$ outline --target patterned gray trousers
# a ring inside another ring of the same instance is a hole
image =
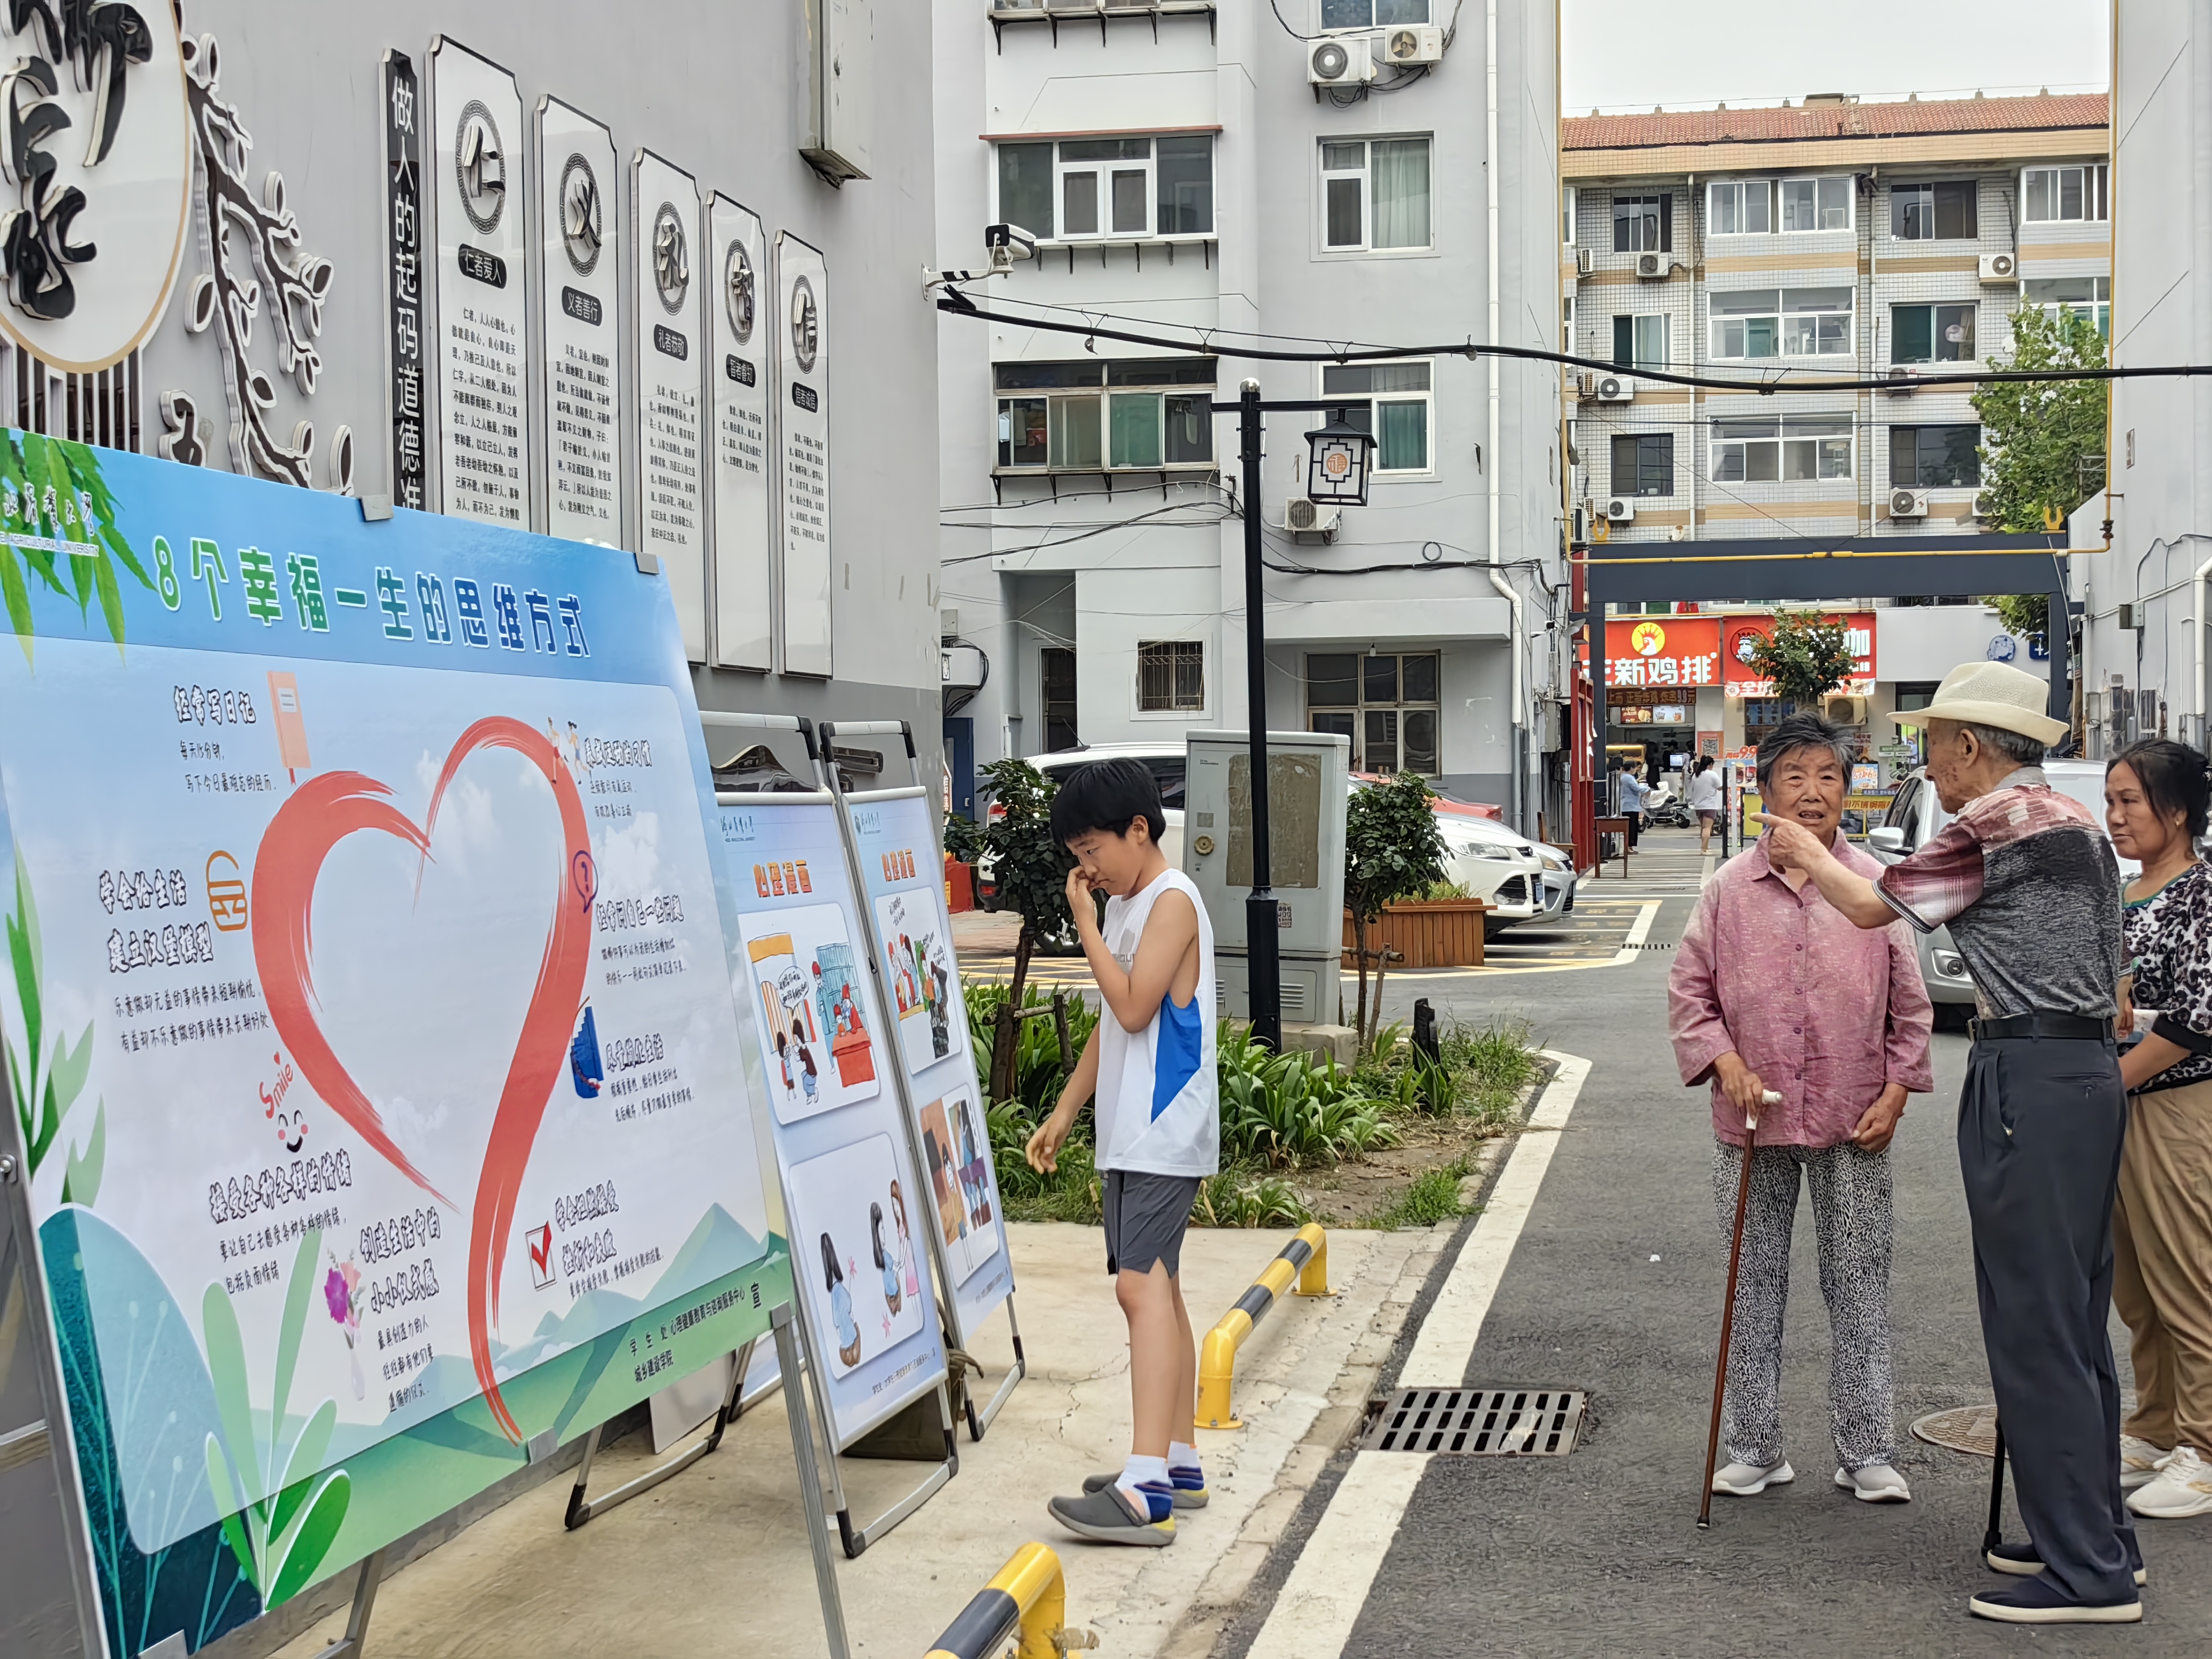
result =
[[[1800,1146],[1759,1146],[1753,1155],[1724,1395],[1724,1439],[1730,1460],[1764,1468],[1780,1462],[1784,1455],[1779,1394],[1791,1240],[1802,1170],[1811,1192],[1821,1285],[1832,1332],[1828,1397],[1832,1433],[1839,1464],[1849,1471],[1893,1461],[1894,1454],[1893,1380],[1887,1297],[1892,1257],[1892,1174],[1887,1152],[1874,1155],[1848,1144],[1820,1151]],[[1733,1229],[1743,1150],[1717,1139],[1712,1177],[1723,1249]]]

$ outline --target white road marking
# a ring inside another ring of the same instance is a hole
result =
[[[1430,1458],[1428,1454],[1358,1452],[1294,1565],[1248,1653],[1248,1659],[1340,1659]],[[1591,1064],[1583,1058],[1547,1050],[1559,1068],[1528,1119],[1533,1133],[1518,1138],[1487,1203],[1423,1323],[1399,1379],[1402,1385],[1462,1384],[1487,1311]],[[1647,929],[1654,904],[1637,924]]]
[[[1622,965],[1639,960],[1639,948],[1647,938],[1653,922],[1661,907],[1662,901],[1654,900],[1645,902],[1641,913],[1631,927],[1622,947],[1612,959],[1612,965]]]
[[[1277,1596],[1268,1617],[1250,1646],[1247,1659],[1339,1659],[1431,1456],[1414,1453],[1358,1453]]]
[[[1492,1301],[1551,1162],[1563,1129],[1591,1067],[1588,1059],[1545,1050],[1559,1068],[1529,1115],[1528,1132],[1520,1135],[1484,1209],[1422,1324],[1398,1379],[1400,1386],[1462,1386]]]

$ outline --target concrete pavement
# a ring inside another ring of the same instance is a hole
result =
[[[2026,1631],[1971,1620],[1966,1597],[1997,1580],[1978,1565],[1990,1464],[1911,1439],[1905,1425],[1923,1413],[1989,1399],[1952,1126],[1966,1039],[1936,1035],[1936,1093],[1914,1099],[1895,1143],[1898,1243],[1892,1304],[1897,1337],[1899,1458],[1916,1500],[1899,1508],[1862,1505],[1832,1486],[1824,1389],[1828,1345],[1808,1215],[1798,1225],[1785,1378],[1786,1445],[1800,1479],[1756,1500],[1717,1499],[1711,1532],[1694,1528],[1725,1261],[1710,1190],[1710,1115],[1701,1095],[1678,1087],[1664,1034],[1666,950],[1655,948],[1624,966],[1401,992],[1463,1018],[1522,1017],[1545,1046],[1589,1058],[1593,1066],[1490,1304],[1466,1381],[1588,1388],[1592,1408],[1582,1443],[1567,1459],[1431,1458],[1396,1510],[1352,1483],[1370,1528],[1396,1527],[1347,1640],[1314,1636],[1263,1650],[1301,1659],[1441,1654],[1492,1656],[1796,1656],[2203,1653],[2212,1625],[2212,1521],[2141,1523],[2150,1581],[2141,1627]],[[1354,1459],[1340,1450],[1215,1654],[1243,1659]],[[1661,831],[1634,886],[1662,899],[1649,944],[1673,942],[1686,921],[1697,867],[1693,837]],[[1431,1284],[1391,1364],[1396,1368],[1439,1287]],[[2114,1322],[2124,1382],[2126,1334]],[[2008,1536],[2022,1535],[2008,1499]]]

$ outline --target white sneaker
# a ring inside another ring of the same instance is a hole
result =
[[[2153,1480],[2134,1491],[2127,1498],[2128,1508],[2136,1515],[2160,1519],[2187,1518],[2212,1512],[2212,1468],[2194,1448],[2184,1444],[2175,1449]]]
[[[1790,1483],[1795,1479],[1794,1469],[1784,1461],[1773,1466],[1763,1467],[1733,1461],[1717,1471],[1713,1479],[1712,1490],[1717,1493],[1747,1497],[1756,1496],[1770,1486]]]
[[[1911,1501],[1910,1489],[1903,1476],[1888,1464],[1872,1464],[1850,1472],[1838,1467],[1835,1474],[1835,1485],[1851,1492],[1859,1500],[1870,1503],[1903,1503]]]
[[[2121,1484],[2124,1490],[2131,1490],[2150,1483],[2172,1455],[2145,1440],[2124,1433],[2120,1437]]]

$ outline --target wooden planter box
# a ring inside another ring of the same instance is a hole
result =
[[[1393,969],[1480,965],[1484,959],[1484,916],[1489,907],[1483,900],[1473,899],[1424,901],[1391,905],[1367,928],[1369,951],[1389,949],[1400,953],[1404,961],[1391,963]],[[1343,966],[1358,971],[1352,919],[1347,911],[1343,921]]]

